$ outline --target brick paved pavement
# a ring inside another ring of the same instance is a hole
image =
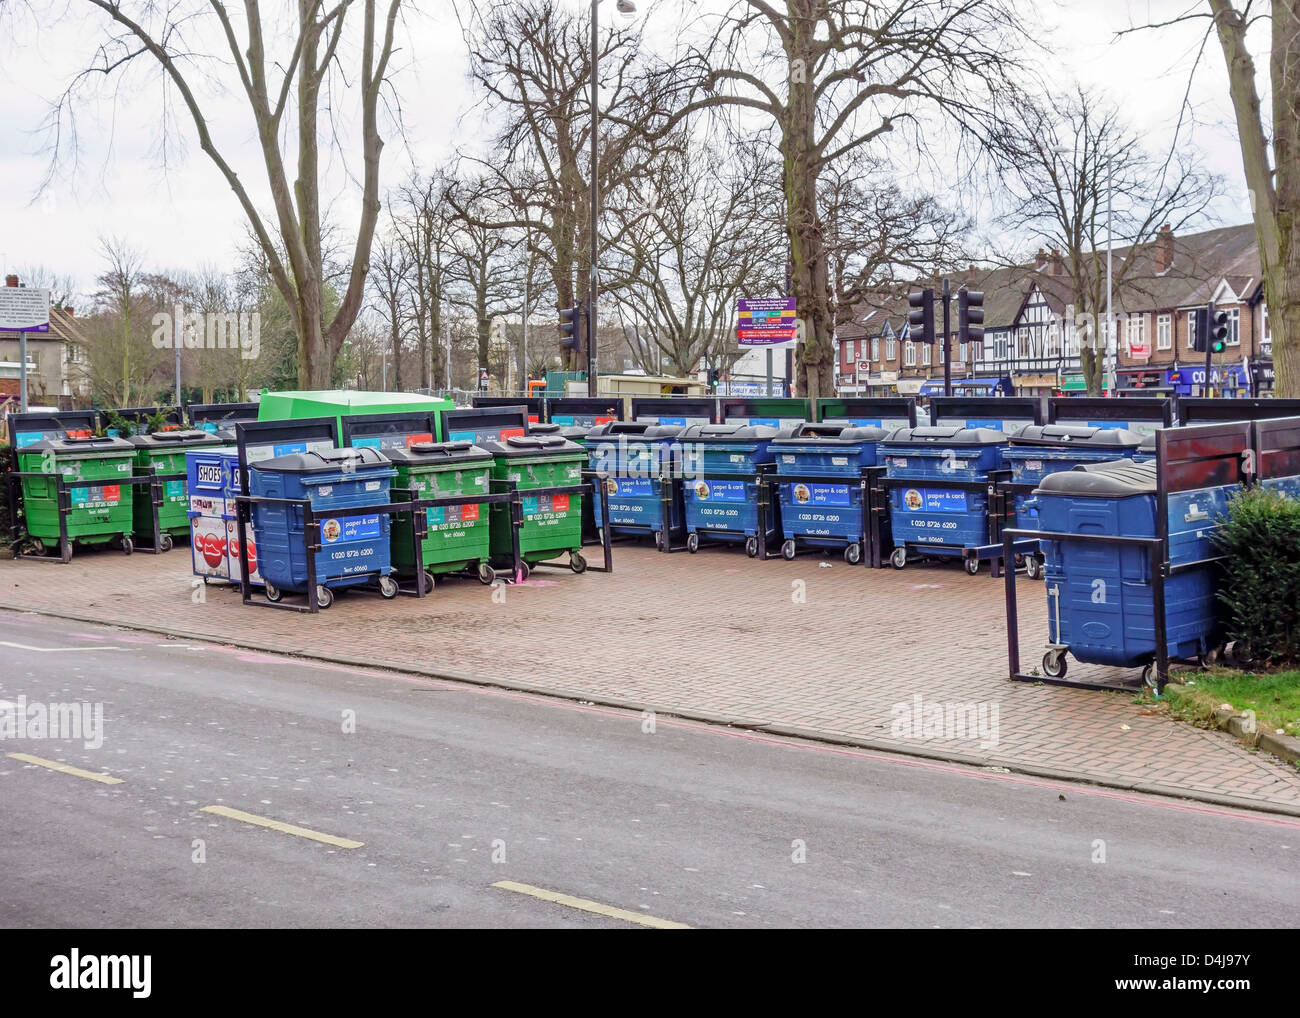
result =
[[[1006,679],[1002,586],[984,574],[973,578],[952,567],[919,565],[879,572],[814,558],[757,562],[723,549],[665,556],[643,548],[618,547],[613,575],[544,569],[494,603],[491,590],[471,580],[447,580],[424,601],[349,593],[316,617],[242,606],[235,590],[208,586],[205,603],[193,604],[187,546],[160,557],[81,551],[69,566],[0,561],[0,607],[96,618],[252,646],[424,671],[430,674],[515,685],[587,700],[616,703],[817,737],[861,741],[884,748],[1218,801],[1237,801],[1300,815],[1300,774],[1270,757],[1247,751],[1230,737],[1153,716],[1127,695],[1012,683]],[[891,729],[895,704],[912,704],[918,695],[924,704],[982,704],[997,711],[997,739],[912,737]],[[1020,579],[1024,664],[1037,664],[1047,632],[1041,583]],[[1072,661],[1071,678],[1085,678],[1091,670]],[[807,602],[794,603],[800,582]]]

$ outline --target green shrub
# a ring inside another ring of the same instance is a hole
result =
[[[1218,596],[1224,607],[1225,633],[1249,659],[1262,663],[1300,660],[1300,500],[1261,487],[1237,494],[1229,501],[1228,514],[1215,539],[1220,551],[1225,556]]]
[[[11,467],[11,446],[0,441],[0,549],[9,547],[10,534],[9,529],[8,490],[7,475]]]

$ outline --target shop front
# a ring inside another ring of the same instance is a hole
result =
[[[1251,379],[1251,372],[1244,363],[1212,364],[1208,388],[1206,384],[1206,368],[1202,365],[1181,367],[1164,372],[1165,384],[1173,389],[1178,395],[1196,397],[1209,396],[1229,398],[1250,397],[1256,392],[1255,379]],[[1269,392],[1272,388],[1272,362],[1257,362],[1254,369],[1259,383],[1258,392]]]

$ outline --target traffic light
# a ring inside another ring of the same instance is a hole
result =
[[[1229,333],[1228,322],[1228,313],[1224,311],[1216,311],[1213,302],[1207,306],[1207,318],[1209,322],[1208,340],[1209,344],[1209,351],[1214,354],[1222,353],[1226,348],[1226,341]]]
[[[1200,308],[1193,313],[1191,326],[1193,330],[1192,341],[1192,349],[1197,352],[1207,352],[1207,338],[1210,332],[1208,308]]]
[[[962,345],[971,342],[979,343],[983,341],[985,313],[983,308],[985,292],[962,289],[958,292],[958,340]]]
[[[582,317],[581,302],[577,305],[572,307],[559,309],[559,320],[560,344],[562,348],[574,350],[579,349],[580,337],[580,324]]]
[[[720,370],[717,368],[709,368],[707,371],[707,382],[710,390],[716,390],[720,379]]]
[[[922,291],[910,293],[908,299],[911,310],[908,315],[910,337],[932,345],[935,341],[934,289],[926,289]]]

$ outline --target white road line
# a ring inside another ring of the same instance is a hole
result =
[[[99,651],[118,651],[127,649],[119,646],[71,647],[60,647],[48,648],[38,647],[7,641],[0,641],[0,646],[9,647],[28,651],[44,653]]]

